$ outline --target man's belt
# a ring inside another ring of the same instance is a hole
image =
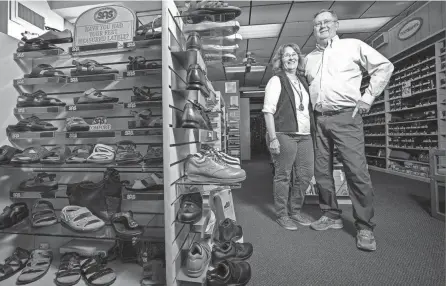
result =
[[[320,111],[316,110],[314,111],[316,115],[330,116],[346,112],[352,111],[356,108],[354,107],[346,107],[337,110],[325,111]]]

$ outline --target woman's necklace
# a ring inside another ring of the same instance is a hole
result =
[[[304,110],[303,99],[302,91],[299,80],[298,80],[296,76],[296,79],[295,79],[288,76],[292,84],[291,85],[298,95],[300,100],[299,110],[302,111]],[[297,90],[296,85],[299,86],[299,90]]]

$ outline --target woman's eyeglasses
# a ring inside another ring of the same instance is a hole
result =
[[[288,59],[286,58],[298,57],[298,54],[294,53],[295,54],[285,54],[284,53],[283,58]]]

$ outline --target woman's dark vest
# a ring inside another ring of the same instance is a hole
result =
[[[278,132],[285,132],[294,133],[299,131],[298,126],[296,115],[296,103],[294,94],[293,89],[289,80],[284,71],[275,74],[279,77],[281,84],[281,91],[280,95],[274,115],[275,131]],[[313,135],[315,130],[313,111],[310,99],[308,108],[310,119],[311,134]],[[298,74],[297,76],[301,83],[304,87],[309,95],[309,90],[308,85],[306,79],[302,75]]]

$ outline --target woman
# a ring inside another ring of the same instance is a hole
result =
[[[277,221],[281,226],[288,230],[297,230],[297,223],[307,226],[313,221],[306,215],[301,212],[305,194],[313,176],[314,159],[313,152],[313,140],[312,136],[314,128],[312,107],[310,103],[308,87],[305,78],[297,68],[302,66],[303,56],[297,44],[291,43],[280,46],[273,58],[273,71],[275,75],[271,78],[266,86],[264,104],[262,111],[265,117],[267,133],[266,138],[275,168],[274,177],[274,198]]]

